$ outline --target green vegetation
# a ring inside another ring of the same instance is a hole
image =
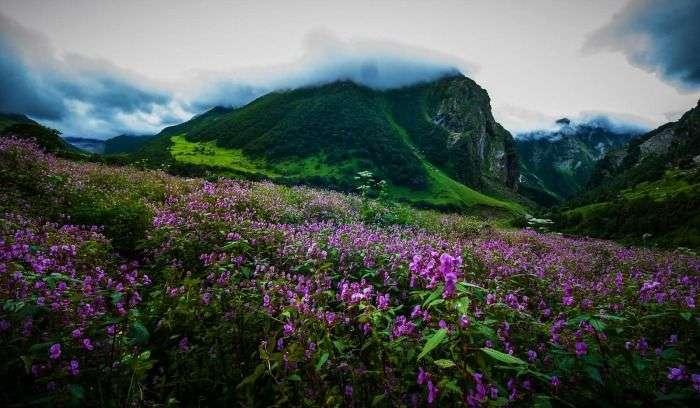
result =
[[[521,200],[492,169],[498,167],[493,162],[497,149],[508,154],[509,134],[492,121],[487,93],[467,78],[456,77],[400,90],[381,92],[346,82],[268,94],[239,109],[216,108],[185,123],[166,129],[132,155],[134,160],[157,166],[165,165],[174,174],[205,177],[219,175],[236,178],[267,179],[284,184],[303,184],[352,192],[355,187],[354,175],[361,171],[367,171],[388,182],[387,190],[390,198],[422,207],[472,212],[487,209],[496,213],[521,213],[525,211]],[[457,137],[430,118],[439,117],[453,120],[452,126],[468,129]],[[439,104],[454,99],[450,106],[464,104],[457,111],[445,113]],[[475,146],[482,142],[482,154],[477,154]],[[454,87],[469,95],[455,94]]]
[[[119,135],[105,141],[104,154],[108,155],[121,154],[129,154],[137,151],[154,136],[142,135],[143,136],[126,135]]]
[[[594,124],[569,125],[568,120],[558,122],[566,124],[561,131],[539,131],[520,135],[516,141],[521,177],[520,191],[526,196],[543,206],[551,206],[559,204],[581,193],[589,182],[598,162],[606,152],[620,147],[638,135],[633,131],[616,131]]]
[[[700,249],[700,177],[698,169],[688,170],[675,169],[667,171],[661,179],[652,182],[646,181],[620,191],[614,198],[565,210],[555,216],[559,228],[571,233],[615,239],[626,243],[637,244],[657,245],[665,247],[683,247]]]
[[[36,124],[36,122],[28,118],[27,116],[18,114],[6,114],[0,113],[0,133],[2,133],[8,128],[13,125],[18,124]]]
[[[241,149],[230,149],[218,147],[214,142],[188,142],[183,135],[170,136],[170,153],[177,162],[216,168],[220,174],[246,177],[256,179],[262,178],[285,183],[300,180],[311,180],[314,185],[313,180],[330,180],[344,178],[348,179],[348,190],[354,189],[355,182],[350,177],[363,170],[357,162],[349,161],[331,166],[323,155],[307,157],[301,160],[285,160],[272,164],[262,159],[248,158]],[[421,207],[448,210],[476,210],[475,206],[484,210],[489,207],[494,211],[502,210],[506,212],[521,213],[525,211],[524,207],[516,203],[498,200],[480,193],[455,181],[427,162],[420,160],[428,177],[426,189],[416,191],[406,187],[392,185],[388,187],[389,197]]]
[[[5,406],[189,407],[194,406],[395,407],[612,406],[695,406],[700,392],[699,258],[681,253],[628,248],[600,240],[570,238],[528,230],[503,232],[473,217],[419,210],[387,200],[386,184],[366,171],[354,176],[360,195],[260,182],[173,177],[164,172],[65,160],[44,152],[32,141],[4,137],[0,141],[0,396]]]
[[[631,142],[622,149],[610,153],[598,163],[590,183],[591,190],[569,202],[566,206],[553,212],[552,217],[557,223],[557,228],[565,232],[615,239],[628,243],[657,245],[667,247],[684,247],[700,249],[700,162],[696,159],[700,153],[700,106],[689,111],[677,122],[667,124]]]

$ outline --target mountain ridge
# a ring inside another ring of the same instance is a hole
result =
[[[397,199],[411,201],[415,204],[456,209],[481,204],[522,208],[520,204],[510,205],[510,201],[525,200],[517,194],[517,158],[512,136],[492,118],[489,94],[471,79],[460,75],[403,88],[380,91],[346,81],[269,93],[240,108],[215,108],[182,124],[166,128],[133,156],[155,164],[169,163],[180,167],[185,163],[205,165],[208,160],[199,153],[207,151],[217,164],[231,171],[254,170],[262,176],[275,176],[291,183],[303,183],[349,191],[355,188],[354,174],[367,169],[378,178],[387,180],[389,193]],[[233,159],[228,164],[223,159],[227,151],[245,166],[238,166]]]

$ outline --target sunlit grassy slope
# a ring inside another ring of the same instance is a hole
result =
[[[203,165],[231,171],[238,174],[268,178],[273,180],[291,177],[337,177],[350,175],[363,170],[361,163],[351,160],[329,166],[322,154],[295,160],[283,160],[272,163],[262,159],[251,158],[245,155],[242,150],[218,147],[214,141],[204,142],[196,142],[188,141],[183,134],[170,136],[170,153],[176,161],[196,165]],[[388,189],[390,196],[398,200],[429,207],[438,207],[462,209],[469,209],[478,206],[488,207],[514,213],[521,213],[526,210],[518,204],[499,200],[480,193],[457,182],[429,163],[421,159],[422,164],[428,176],[427,188],[418,191],[404,187],[390,185]]]
[[[644,240],[669,246],[684,246],[694,248],[700,247],[700,179],[697,170],[682,170],[677,168],[666,171],[662,178],[654,181],[646,181],[620,191],[614,199],[590,204],[565,211],[562,215],[562,223],[568,232],[590,235],[605,233],[605,237],[618,239],[628,242],[638,242],[644,234],[648,234]]]

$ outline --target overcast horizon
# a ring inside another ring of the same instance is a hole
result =
[[[240,106],[269,91],[346,79],[379,89],[409,85],[458,71],[475,80],[489,92],[496,119],[513,134],[552,127],[556,118],[567,117],[580,121],[602,115],[614,122],[652,128],[677,119],[700,99],[700,2],[689,0],[666,2],[644,1],[566,2],[543,1],[349,2],[223,2],[149,1],[145,2],[0,0],[0,111],[25,114],[70,136],[105,138],[123,133],[150,134],[218,105]]]

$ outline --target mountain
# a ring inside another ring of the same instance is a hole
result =
[[[20,114],[4,113],[0,113],[0,133],[4,132],[5,129],[13,125],[18,124],[38,124],[38,123],[24,115]]]
[[[73,146],[77,148],[91,153],[100,154],[104,154],[105,144],[105,140],[87,138],[75,137],[69,137],[64,137],[64,140]]]
[[[62,139],[58,130],[53,129],[43,126],[23,115],[19,114],[0,114],[0,137],[13,137],[21,139],[32,139],[43,148],[52,153],[77,153],[77,149]]]
[[[147,142],[155,136],[152,135],[121,135],[105,140],[74,137],[65,137],[64,139],[72,145],[80,149],[93,153],[106,155],[127,154],[133,153],[137,151]]]
[[[673,247],[680,246],[700,249],[700,100],[697,106],[684,114],[678,121],[666,124],[608,153],[597,163],[587,188],[588,192],[573,200],[560,214],[556,214],[557,225],[563,231],[617,239],[634,243],[651,243]]]
[[[516,138],[516,147],[520,168],[520,192],[543,206],[551,206],[562,202],[581,192],[588,182],[598,161],[604,157],[606,153],[623,145],[644,132],[640,130],[613,126],[602,118],[574,125],[567,117],[556,121],[557,130],[548,131],[538,131],[520,134]]]
[[[185,123],[166,129],[133,156],[157,164],[166,163],[176,166],[205,166],[220,173],[265,178],[292,184],[303,183],[349,191],[357,186],[356,176],[359,171],[370,171],[376,178],[387,180],[387,191],[391,197],[418,205],[448,209],[465,209],[476,205],[522,212],[522,206],[511,201],[522,200],[517,194],[518,166],[514,140],[510,134],[493,119],[488,93],[469,78],[459,75],[399,89],[380,91],[345,81],[267,94],[238,109],[216,108]]]

